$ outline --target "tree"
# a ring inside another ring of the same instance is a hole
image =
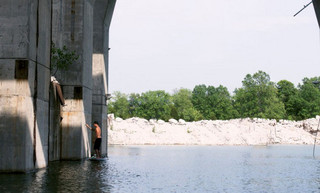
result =
[[[56,47],[54,43],[51,43],[51,68],[50,66],[51,74],[54,76],[58,70],[68,70],[70,65],[77,61],[79,57],[79,55],[74,51],[69,50],[69,49],[64,45],[62,49]]]
[[[266,72],[260,71],[253,75],[247,74],[242,83],[243,84],[242,88],[236,89],[234,98],[235,102],[234,105],[237,110],[242,118],[249,117],[254,118],[252,117],[281,119],[285,117],[285,109],[284,105],[277,96],[277,90],[274,83],[270,81],[270,77]]]
[[[292,115],[294,119],[299,120],[310,118],[320,114],[320,94],[319,85],[316,85],[312,83],[315,81],[319,81],[320,77],[315,77],[313,78],[304,78],[303,80],[303,84],[299,84],[298,86],[299,90],[298,89],[298,94],[293,97],[289,99],[288,103],[289,103],[288,111],[292,112]]]
[[[171,108],[171,114],[173,118],[178,119],[183,119],[187,121],[196,121],[201,119],[202,117],[202,115],[194,108],[191,100],[192,98],[192,93],[190,90],[186,89],[180,89],[173,94],[172,99],[173,104]]]
[[[114,92],[114,99],[108,104],[108,108],[110,113],[115,113],[113,114],[117,117],[120,117],[124,119],[126,119],[130,117],[129,110],[129,103],[127,99],[128,98],[127,95],[120,92]]]
[[[193,90],[184,89],[176,90],[172,96],[164,91],[150,91],[140,94],[132,94],[128,95],[117,92],[114,93],[114,97],[108,105],[109,111],[117,116],[125,119],[131,117],[139,117],[147,119],[162,119],[166,121],[172,117],[176,119],[183,119],[187,121],[196,121],[202,119],[218,119],[223,120],[241,117],[241,118],[252,117],[275,119],[281,119],[300,120],[310,118],[320,114],[320,85],[313,82],[319,81],[320,77],[304,78],[301,85],[300,83],[296,88],[294,84],[286,80],[281,80],[276,84],[270,81],[270,76],[263,71],[259,71],[253,75],[247,74],[242,82],[242,87],[235,90],[232,98],[226,87],[220,85],[218,87],[202,85],[195,86]]]
[[[208,109],[207,98],[207,89],[206,85],[199,85],[195,86],[192,92],[192,99],[191,97],[192,103],[195,109],[199,111],[204,117],[205,118],[207,117],[209,113]]]
[[[141,104],[141,98],[140,94],[138,94],[132,93],[131,95],[130,93],[129,100],[129,113],[131,117],[139,117],[140,113],[139,115],[139,108]]]
[[[210,86],[208,88],[208,97],[209,107],[211,108],[216,119],[223,120],[231,119],[237,117],[238,113],[234,108],[232,103],[232,99],[229,92],[226,87],[225,87],[221,85],[220,86],[215,88],[216,87]]]
[[[192,102],[196,110],[197,110],[205,117],[203,118],[215,120],[216,119],[223,119],[221,120],[229,119],[233,118],[237,116],[237,111],[233,108],[231,96],[226,87],[220,86],[216,88],[214,86],[198,85],[196,85],[192,93]]]
[[[286,80],[282,80],[278,82],[276,88],[277,86],[277,95],[278,97],[284,104],[286,112],[286,114],[285,118],[291,120],[295,119],[296,115],[295,111],[293,110],[295,105],[292,104],[293,101],[297,99],[298,90],[299,89],[295,88],[294,84]]]
[[[166,121],[170,118],[170,110],[171,110],[170,106],[171,104],[170,95],[164,91],[160,90],[158,91],[149,91],[145,93],[142,93],[137,102],[139,105],[136,109],[137,116],[142,118],[151,119],[162,119]]]

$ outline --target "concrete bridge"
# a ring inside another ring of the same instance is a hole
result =
[[[108,47],[109,28],[116,0],[1,0],[0,9],[0,144],[0,172],[23,172],[47,166],[49,161],[60,160],[76,160],[90,156],[92,151],[92,132],[85,127],[85,123],[91,123],[95,120],[100,123],[102,130],[102,153],[107,155],[107,115],[106,96],[108,89]],[[61,106],[55,97],[50,79],[51,47],[51,41],[60,48],[66,45],[70,50],[75,50],[79,57],[69,70],[57,73],[56,77],[61,85],[67,106]]]
[[[0,9],[0,152],[0,172],[23,172],[47,166],[49,161],[60,160],[73,160],[80,159],[90,156],[92,149],[92,133],[84,125],[95,120],[101,124],[103,138],[102,153],[107,154],[107,117],[106,96],[108,89],[108,47],[109,28],[116,0],[1,0]],[[57,77],[61,84],[66,101],[66,106],[61,106],[54,96],[52,86],[50,82],[50,65],[51,41],[59,47],[66,46],[80,55],[79,59],[69,70],[57,73]],[[320,26],[320,0],[313,0],[313,3]]]

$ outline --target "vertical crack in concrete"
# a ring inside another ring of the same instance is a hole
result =
[[[38,52],[39,34],[39,1],[41,0],[38,0],[37,3],[37,11],[36,36],[36,52],[35,69],[35,73],[34,90],[34,102],[33,100],[34,108],[34,115],[33,138],[34,141],[33,146],[33,159],[34,167],[36,167],[36,163],[37,159],[36,154],[36,136],[37,118],[37,77],[38,69],[37,71],[38,63]]]
[[[51,113],[50,104],[51,100],[50,89],[51,80],[49,83],[49,93],[48,110],[49,108],[48,115],[49,119],[48,120],[48,151],[47,150],[48,162],[50,159],[50,142],[51,126],[50,128],[51,120]],[[52,45],[51,47],[52,41],[52,33],[53,25],[52,27],[53,13],[53,0],[51,0],[50,3],[50,50],[50,58],[49,62],[50,74],[51,76],[51,63],[52,49]]]
[[[71,37],[70,35],[71,41],[74,41],[74,37],[75,23],[75,0],[72,0],[71,5]]]

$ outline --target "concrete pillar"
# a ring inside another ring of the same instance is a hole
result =
[[[93,64],[92,69],[93,85],[92,108],[92,121],[98,121],[102,130],[102,136],[101,153],[107,155],[107,138],[108,132],[107,119],[107,115],[106,94],[108,94],[108,75],[109,41],[109,29],[113,12],[115,6],[116,0],[96,0],[94,7],[94,13],[93,54]],[[95,139],[94,135],[91,139]]]
[[[62,87],[67,106],[61,108],[61,115],[62,119],[61,124],[61,131],[60,159],[81,159],[90,155],[91,132],[85,127],[85,123],[91,123],[92,97],[92,70],[93,36],[93,0],[70,0],[66,1],[58,0],[53,0],[53,10],[52,39],[56,46],[61,48],[66,45],[71,50],[75,50],[79,57],[79,59],[67,70],[63,72],[58,72],[56,76]]]
[[[320,27],[320,0],[313,0],[313,4],[317,19],[319,27]]]
[[[32,169],[45,167],[48,163],[48,113],[49,98],[48,93],[49,89],[50,71],[50,47],[51,5],[51,0],[2,0],[0,8],[0,110],[0,172],[25,172]]]

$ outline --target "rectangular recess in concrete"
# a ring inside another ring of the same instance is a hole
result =
[[[28,67],[29,61],[27,60],[15,60],[15,79],[28,79]]]
[[[82,93],[82,87],[74,87],[74,99],[82,99],[83,98],[82,95],[83,91]]]

